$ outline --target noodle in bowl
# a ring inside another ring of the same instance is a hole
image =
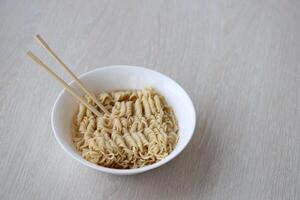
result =
[[[93,93],[97,94],[105,91],[136,90],[140,90],[146,87],[151,86],[166,99],[166,101],[174,111],[178,124],[178,134],[179,138],[175,147],[170,153],[160,160],[152,164],[132,169],[118,169],[110,168],[98,165],[83,158],[73,143],[71,131],[74,114],[75,116],[78,111],[78,103],[64,89],[59,95],[53,107],[51,118],[53,132],[60,146],[73,158],[83,164],[96,170],[108,173],[120,175],[127,175],[141,173],[158,167],[168,162],[178,155],[186,146],[189,142],[193,134],[195,126],[196,120],[195,110],[191,100],[185,91],[174,81],[168,77],[158,72],[140,67],[120,65],[117,66],[101,67],[79,76],[79,78]],[[79,91],[77,86],[73,81],[69,84],[77,91]]]

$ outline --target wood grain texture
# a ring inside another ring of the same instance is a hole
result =
[[[0,5],[0,128],[0,199],[184,199],[200,199],[204,200],[221,199],[239,200],[244,199],[300,199],[300,25],[300,1],[295,0],[251,1],[246,0],[212,1],[85,1],[27,1],[1,0]],[[84,167],[66,155],[55,141],[50,125],[50,113],[52,105],[61,88],[46,73],[35,66],[25,55],[30,48],[67,78],[63,72],[34,41],[33,36],[37,33],[41,34],[73,70],[77,75],[100,66],[123,64],[143,66],[165,73],[181,84],[191,96],[197,111],[197,127],[192,141],[181,155],[168,164],[150,172],[133,176],[121,177],[104,174]]]

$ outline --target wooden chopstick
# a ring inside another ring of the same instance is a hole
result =
[[[30,58],[40,66],[44,68],[51,76],[64,86],[65,89],[78,100],[82,103],[92,112],[97,116],[100,117],[102,114],[96,109],[88,103],[72,89],[69,85],[54,72],[44,63],[36,56],[30,51],[28,51],[27,54]]]
[[[44,47],[47,51],[61,66],[75,81],[84,92],[99,106],[102,111],[108,114],[109,114],[108,110],[104,107],[94,94],[89,91],[77,77],[66,65],[57,55],[50,47],[46,42],[40,35],[36,35],[36,38],[40,45]]]

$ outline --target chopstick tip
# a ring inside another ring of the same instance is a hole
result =
[[[40,40],[41,38],[42,37],[38,34],[36,34],[35,37],[35,39]]]
[[[29,52],[28,50],[26,54],[29,56],[31,56],[33,54],[29,49]]]
[[[29,50],[28,52],[27,50],[27,56],[29,56],[29,58],[30,58],[34,61],[39,64],[43,63],[42,62],[35,54],[34,56],[34,53]]]

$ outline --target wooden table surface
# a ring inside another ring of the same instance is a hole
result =
[[[296,0],[189,1],[52,1],[29,1],[1,0],[0,5],[0,111],[0,156],[0,199],[73,199],[202,199],[228,199],[233,200],[250,199],[300,199],[300,16],[300,1]],[[98,67],[117,64],[144,66],[161,72],[173,78],[190,94],[197,111],[197,124],[194,136],[188,146],[176,159],[157,169],[143,174],[131,176],[114,176],[98,172],[83,166],[71,158],[60,148],[53,135],[50,124],[50,112],[55,99],[62,88],[26,57],[26,51],[30,49],[39,55],[59,73],[69,80],[62,70],[33,39],[36,33],[41,34],[74,71],[77,75]]]

